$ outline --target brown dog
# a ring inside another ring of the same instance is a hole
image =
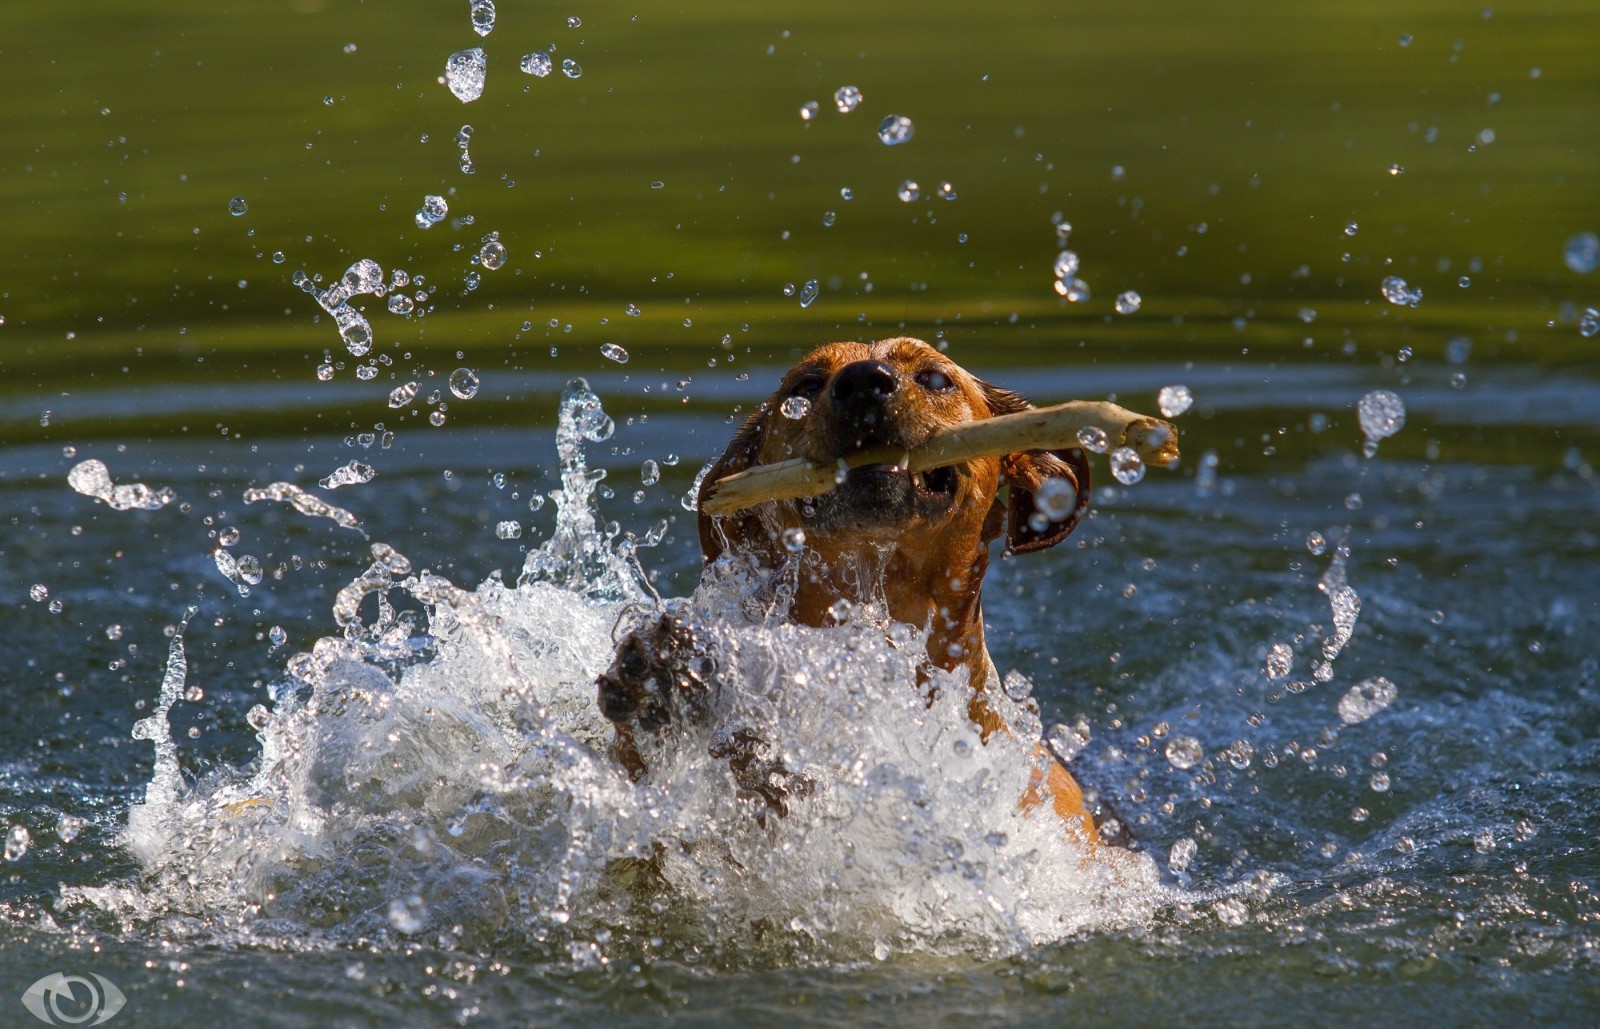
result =
[[[991,541],[1004,535],[1006,554],[1045,550],[1068,536],[1087,508],[1090,492],[1089,466],[1081,450],[1027,451],[910,475],[895,464],[855,467],[835,490],[810,500],[773,501],[725,517],[699,516],[700,543],[708,566],[725,552],[742,553],[768,569],[782,568],[800,531],[807,551],[789,615],[801,624],[832,625],[838,601],[885,606],[889,617],[927,630],[929,665],[948,670],[966,669],[973,692],[968,710],[983,739],[1007,728],[984,696],[998,681],[985,646],[980,597]],[[827,467],[861,448],[885,444],[912,451],[936,431],[1032,407],[1018,395],[981,381],[920,340],[902,337],[872,343],[834,342],[809,353],[785,375],[777,391],[747,420],[705,478],[701,499],[715,480],[757,465],[799,457]],[[612,669],[599,679],[601,709],[618,727],[616,755],[637,777],[644,772],[633,729],[659,729],[686,703],[692,711],[705,674],[704,658],[693,654],[692,631],[665,617],[659,624],[624,641]],[[782,769],[766,759],[761,740],[725,741],[723,751],[742,786],[782,812]],[[1076,781],[1054,760],[1043,782],[1056,813],[1096,841],[1096,831]],[[1051,478],[1074,495],[1070,505],[1046,515],[1034,495]],[[1029,807],[1041,801],[1036,780],[1021,802]]]

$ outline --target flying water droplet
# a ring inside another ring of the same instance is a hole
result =
[[[647,459],[641,464],[641,484],[648,486],[657,484],[660,480],[661,475],[659,466],[656,461]]]
[[[1403,401],[1397,394],[1388,390],[1375,390],[1363,395],[1358,406],[1359,419],[1363,433],[1368,440],[1374,442],[1394,435],[1405,425],[1406,411]]]
[[[1397,689],[1389,679],[1379,676],[1362,681],[1349,689],[1337,702],[1336,709],[1340,720],[1348,726],[1364,722],[1391,705],[1397,697]]]
[[[430,194],[425,196],[424,200],[415,217],[415,221],[418,226],[425,229],[443,220],[448,216],[448,204],[444,197],[437,195]]]
[[[542,51],[537,51],[526,54],[521,58],[520,67],[524,73],[541,78],[548,76],[553,69],[553,63],[548,54]]]
[[[478,255],[480,266],[490,270],[497,270],[503,266],[507,257],[506,248],[497,240],[492,239],[482,245]]]
[[[1180,416],[1189,410],[1193,402],[1192,392],[1186,385],[1176,384],[1162,387],[1158,392],[1157,399],[1158,407],[1163,417],[1172,418]]]
[[[445,76],[446,83],[451,93],[464,103],[475,101],[483,94],[486,71],[486,55],[482,48],[471,48],[451,54],[447,61]]]
[[[1177,770],[1186,770],[1193,767],[1204,759],[1204,749],[1196,738],[1186,735],[1178,735],[1170,739],[1165,746],[1165,755],[1168,762]]]
[[[810,412],[812,405],[808,398],[796,395],[787,397],[780,406],[780,413],[786,418],[793,420],[800,420],[805,418]]]
[[[486,36],[492,32],[495,26],[496,16],[496,9],[494,0],[471,0],[470,7],[471,24],[474,31],[481,36]]]
[[[797,293],[801,308],[808,308],[817,299],[819,292],[819,282],[815,278],[806,281]]]
[[[449,388],[452,394],[458,398],[464,400],[471,399],[476,396],[479,389],[479,377],[471,368],[461,367],[452,372],[448,379]]]
[[[957,192],[952,182],[946,181],[939,184],[937,191],[940,198],[949,201],[957,200]]]
[[[1196,842],[1192,838],[1184,837],[1175,842],[1170,849],[1168,860],[1169,870],[1175,874],[1180,874],[1187,871],[1198,850]]]
[[[1267,654],[1265,664],[1265,672],[1270,680],[1280,680],[1288,677],[1292,669],[1293,659],[1293,652],[1289,645],[1281,642],[1271,644]]]
[[[879,124],[877,136],[884,145],[892,146],[902,144],[910,140],[914,134],[914,126],[910,118],[896,114],[892,114],[885,117]]]
[[[613,342],[609,342],[601,345],[600,350],[604,357],[619,364],[626,364],[629,359],[629,353],[624,347]]]
[[[804,550],[806,535],[803,528],[791,527],[784,530],[782,534],[783,546],[791,553],[800,553]]]
[[[514,520],[498,521],[496,528],[496,537],[502,540],[513,540],[521,537],[523,530],[520,522]]]
[[[31,836],[29,830],[24,826],[19,824],[10,826],[7,831],[4,844],[4,859],[9,862],[15,862],[25,856],[29,849],[31,842]]]
[[[1076,275],[1080,267],[1080,261],[1078,255],[1070,250],[1061,250],[1055,260],[1053,269],[1055,276],[1058,280],[1070,280]]]
[[[1381,289],[1382,295],[1392,304],[1399,306],[1405,306],[1416,307],[1424,295],[1420,288],[1414,289],[1409,288],[1407,283],[1404,279],[1397,276],[1387,276],[1382,280]]]
[[[916,201],[920,196],[920,186],[913,180],[908,179],[901,182],[897,191],[897,195],[900,200],[907,203]]]
[[[1143,300],[1137,292],[1129,290],[1122,293],[1116,298],[1114,305],[1117,313],[1126,315],[1138,312]]]
[[[1034,494],[1034,500],[1039,510],[1050,521],[1062,522],[1070,517],[1077,505],[1078,499],[1078,492],[1075,484],[1063,477],[1055,476],[1044,480]]]
[[[1579,334],[1585,338],[1591,338],[1600,333],[1600,310],[1591,307],[1585,309],[1578,323]]]
[[[404,407],[413,401],[419,389],[418,383],[413,381],[400,386],[391,391],[388,401],[388,406],[396,409]]]
[[[1105,453],[1109,446],[1109,439],[1105,431],[1099,427],[1090,425],[1079,428],[1077,435],[1077,439],[1080,446],[1094,453]]]
[[[1566,266],[1575,273],[1586,274],[1594,272],[1600,265],[1600,236],[1593,232],[1581,232],[1570,237],[1565,243],[1563,256]]]
[[[820,108],[818,102],[814,101],[807,101],[799,108],[799,115],[803,121],[810,121],[814,119]]]
[[[567,58],[562,61],[562,71],[565,76],[571,79],[576,79],[582,76],[583,71],[578,61],[572,58]]]
[[[229,201],[228,206],[229,213],[233,216],[238,217],[247,213],[248,209],[248,205],[245,199],[241,196],[235,196]]]
[[[1138,452],[1130,447],[1123,446],[1113,450],[1109,456],[1109,461],[1113,475],[1123,485],[1135,485],[1145,477],[1146,467]]]

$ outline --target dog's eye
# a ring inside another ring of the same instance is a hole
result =
[[[822,377],[814,375],[808,375],[798,380],[790,390],[790,395],[808,398],[814,398],[820,393],[825,383]]]
[[[920,386],[931,391],[944,391],[953,388],[953,384],[949,377],[941,371],[930,369],[918,372],[914,379]]]

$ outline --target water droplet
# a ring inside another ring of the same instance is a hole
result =
[[[441,427],[447,422],[447,416],[444,409],[441,408],[432,412],[429,416],[429,423],[435,427]]]
[[[1385,677],[1380,676],[1367,679],[1350,688],[1337,702],[1336,711],[1341,721],[1348,726],[1364,722],[1393,703],[1397,696],[1397,690],[1394,684]]]
[[[1178,384],[1162,387],[1158,392],[1157,399],[1158,409],[1164,417],[1171,418],[1177,417],[1189,410],[1193,402],[1192,391],[1185,385]]]
[[[819,292],[819,282],[815,278],[805,282],[798,292],[799,303],[802,308],[808,308],[817,299]]]
[[[1176,735],[1168,741],[1164,750],[1167,761],[1175,768],[1181,770],[1189,769],[1203,760],[1204,756],[1203,747],[1196,738],[1186,735]]]
[[[506,260],[507,254],[506,248],[498,240],[491,240],[484,243],[478,255],[480,265],[489,270],[497,270],[503,266]]]
[[[499,521],[496,527],[496,537],[502,540],[512,540],[520,538],[523,530],[520,522],[513,520]]]
[[[816,116],[820,108],[818,102],[814,101],[807,101],[799,108],[799,115],[803,121],[810,121]]]
[[[475,397],[479,389],[479,378],[471,368],[461,367],[452,372],[448,379],[448,385],[451,392],[455,397],[465,400]]]
[[[1600,264],[1600,236],[1593,232],[1585,231],[1572,236],[1566,241],[1563,252],[1564,262],[1571,271],[1581,274],[1593,273]]]
[[[1320,556],[1326,552],[1327,542],[1325,537],[1320,532],[1312,531],[1306,536],[1306,545],[1308,552],[1314,556]]]
[[[392,408],[400,408],[412,403],[418,391],[418,384],[413,381],[398,387],[391,391],[388,401],[388,406]]]
[[[806,540],[806,535],[803,528],[791,527],[784,530],[782,536],[783,544],[789,552],[798,554],[803,551]]]
[[[48,587],[43,584],[36,583],[30,588],[29,595],[32,600],[36,602],[43,602],[48,599],[49,595]]]
[[[472,48],[451,54],[447,61],[445,76],[447,85],[452,94],[464,103],[476,101],[483,93],[486,71],[486,54],[481,48]]]
[[[653,485],[659,482],[660,478],[660,468],[656,461],[646,459],[641,466],[641,481],[645,486]]]
[[[1363,396],[1358,405],[1359,418],[1363,433],[1368,440],[1375,441],[1391,437],[1405,425],[1406,413],[1404,403],[1398,395],[1389,390],[1374,390]]]
[[[1388,167],[1388,173],[1392,176],[1397,176],[1404,173],[1405,168],[1397,163],[1391,163]]]
[[[553,69],[553,61],[546,52],[536,51],[526,54],[521,58],[520,67],[523,72],[541,78],[548,76]]]
[[[1075,484],[1063,477],[1053,476],[1044,480],[1034,494],[1034,501],[1038,509],[1048,521],[1063,522],[1071,516],[1077,505],[1077,488]]]
[[[387,309],[392,313],[404,316],[408,316],[413,313],[415,306],[413,299],[403,293],[396,292],[390,295],[387,302]]]
[[[802,420],[811,412],[811,402],[808,398],[796,395],[787,397],[780,406],[780,413],[785,417],[792,420]]]
[[[10,825],[5,837],[4,850],[4,860],[13,862],[17,861],[26,855],[31,843],[31,836],[28,829],[24,825]]]
[[[281,647],[288,641],[288,635],[285,629],[279,625],[273,625],[268,633],[268,637],[274,647]]]
[[[576,16],[569,16],[566,20],[566,25],[570,28],[579,28],[582,24],[580,17]]]
[[[847,202],[853,200],[854,194],[852,188],[847,186],[845,187],[841,187],[840,192],[841,199]]]
[[[1109,446],[1109,439],[1104,430],[1097,426],[1084,426],[1078,430],[1077,439],[1080,446],[1094,453],[1105,453]]]
[[[837,216],[835,211],[830,210],[823,213],[822,220],[822,224],[826,227],[831,227],[835,224]]]
[[[907,203],[916,201],[920,196],[920,186],[913,180],[908,179],[901,182],[897,191],[897,195],[900,200]]]
[[[64,844],[71,843],[89,824],[88,819],[67,813],[62,813],[56,822],[55,831],[60,841]]]
[[[1474,851],[1485,854],[1491,852],[1496,848],[1496,842],[1491,830],[1485,829],[1474,835]]]
[[[1054,263],[1053,270],[1057,280],[1070,280],[1076,275],[1080,267],[1080,260],[1077,254],[1070,250],[1063,250],[1058,253]]]
[[[631,302],[625,305],[624,312],[627,315],[631,317],[639,317],[641,314],[641,309]]]
[[[248,205],[245,199],[241,196],[235,196],[229,201],[228,206],[229,213],[236,217],[246,214],[248,210]]]
[[[1592,307],[1585,309],[1578,322],[1578,327],[1580,335],[1585,338],[1591,338],[1600,333],[1600,310]]]
[[[413,894],[403,898],[396,898],[389,903],[387,910],[387,918],[397,931],[406,934],[413,934],[421,931],[425,926],[428,913],[427,907],[421,898]]]
[[[834,100],[837,110],[841,113],[848,113],[854,110],[863,100],[863,95],[859,88],[853,85],[846,85],[839,88],[834,95]]]
[[[602,355],[608,359],[620,364],[626,364],[629,359],[628,351],[620,345],[613,342],[609,342],[601,345],[600,350]]]
[[[496,14],[495,3],[491,0],[471,0],[470,13],[473,30],[480,36],[487,36],[495,28]]]
[[[1410,33],[1399,35],[1398,43],[1402,47],[1407,47],[1413,42],[1413,37]]]
[[[1175,842],[1170,849],[1168,861],[1169,870],[1176,874],[1180,874],[1188,870],[1192,860],[1197,852],[1197,844],[1192,838],[1184,837]]]
[[[1373,792],[1382,793],[1388,792],[1391,786],[1391,781],[1388,773],[1381,771],[1376,771],[1370,775],[1368,782],[1369,787]]]
[[[878,130],[878,137],[883,144],[891,146],[898,145],[910,140],[914,134],[914,125],[908,117],[892,114],[885,117],[880,123]]]
[[[321,381],[331,381],[335,373],[335,367],[330,363],[325,362],[318,365],[316,372],[316,377]]]
[[[430,194],[425,196],[423,203],[416,215],[416,223],[419,227],[428,228],[446,218],[448,214],[448,204],[444,197],[437,195]]]
[[[937,190],[938,196],[942,199],[949,201],[957,200],[957,192],[952,182],[946,181],[940,183]]]
[[[1397,276],[1387,276],[1382,280],[1381,289],[1382,294],[1389,302],[1398,306],[1417,306],[1423,296],[1421,288],[1410,289],[1404,279]]]
[[[1072,723],[1055,723],[1044,733],[1044,741],[1054,756],[1064,762],[1070,762],[1091,739],[1091,730],[1086,720],[1080,717]]]
[[[1116,299],[1114,305],[1118,314],[1128,315],[1138,311],[1143,300],[1138,293],[1132,290],[1121,293]]]
[[[574,79],[581,77],[583,71],[578,61],[572,58],[567,58],[562,61],[562,73],[569,78]]]
[[[1280,680],[1288,677],[1291,673],[1293,660],[1293,652],[1289,645],[1281,642],[1272,644],[1268,651],[1265,663],[1265,672],[1270,680]]]
[[[1122,446],[1112,451],[1109,456],[1109,462],[1114,477],[1123,485],[1134,485],[1145,477],[1146,467],[1139,453],[1130,447]]]

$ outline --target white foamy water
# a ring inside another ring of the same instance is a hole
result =
[[[650,775],[635,784],[606,752],[612,729],[599,713],[593,679],[611,663],[617,622],[653,616],[658,603],[643,587],[636,540],[598,531],[590,497],[605,473],[587,468],[580,446],[609,438],[614,425],[579,379],[562,400],[558,525],[513,586],[496,579],[462,589],[375,542],[371,567],[340,593],[334,615],[344,631],[289,659],[287,674],[272,685],[273,710],[253,714],[262,752],[251,768],[214,770],[190,785],[181,776],[166,713],[187,679],[181,632],[175,639],[157,710],[135,732],[158,747],[154,779],[130,815],[127,842],[148,872],[140,887],[68,891],[124,915],[200,917],[219,935],[396,944],[410,937],[458,947],[512,939],[584,968],[645,947],[777,948],[833,961],[909,951],[1003,954],[1093,928],[1141,923],[1169,898],[1151,861],[1109,848],[1088,852],[1051,813],[1018,805],[1043,760],[1038,718],[1021,687],[991,694],[1015,732],[981,743],[967,712],[967,684],[936,672],[931,701],[917,684],[918,630],[876,620],[868,607],[837,628],[809,629],[784,616],[785,574],[766,579],[733,564],[718,566],[693,595],[664,605],[693,625],[717,665],[704,725],[682,727],[649,751]],[[713,741],[744,729],[760,734],[786,769],[811,787],[791,792],[787,817],[769,817],[764,803],[739,797],[725,759],[710,756]]]

